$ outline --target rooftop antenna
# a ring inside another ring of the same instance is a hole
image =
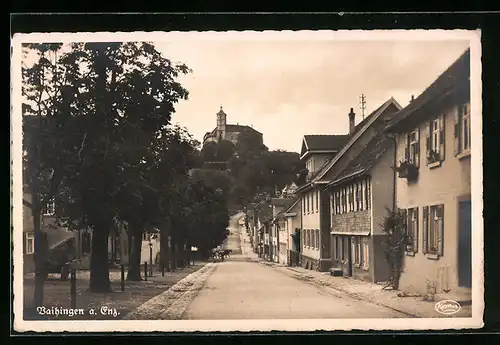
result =
[[[361,110],[362,114],[362,118],[363,120],[365,116],[366,102],[366,97],[363,93],[359,98],[359,106]]]

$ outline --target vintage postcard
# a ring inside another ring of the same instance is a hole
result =
[[[14,330],[21,332],[114,332],[390,330],[433,330],[481,328],[483,324],[483,278],[481,31],[451,30],[167,32],[101,33],[39,33],[14,35],[12,42],[12,207],[11,212],[14,273]]]

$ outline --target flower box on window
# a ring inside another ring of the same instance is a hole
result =
[[[428,155],[428,164],[437,163],[437,162],[441,162],[441,157],[440,153],[433,150],[429,150]]]
[[[418,169],[415,164],[412,163],[407,161],[402,161],[395,169],[398,173],[398,177],[401,178],[405,178],[410,181],[415,180],[417,179],[418,175]]]

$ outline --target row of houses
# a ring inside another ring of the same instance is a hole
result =
[[[46,256],[46,260],[50,262],[53,261],[63,263],[70,259],[77,260],[81,269],[88,269],[90,266],[90,258],[92,247],[92,233],[91,229],[83,229],[71,231],[64,227],[59,225],[56,220],[56,203],[51,201],[44,208],[40,217],[41,229],[44,239]],[[35,247],[35,234],[32,211],[31,198],[29,193],[23,194],[23,270],[25,274],[30,273],[35,271],[35,263],[34,259]],[[111,266],[123,263],[128,263],[131,250],[131,244],[124,225],[115,224],[108,238],[108,262]],[[160,250],[160,241],[159,234],[153,229],[142,234],[141,262],[157,262]]]
[[[471,243],[471,173],[470,152],[471,142],[470,73],[470,51],[468,50],[422,93],[404,108],[392,97],[357,124],[353,109],[348,113],[349,133],[342,135],[305,135],[302,141],[301,158],[307,169],[307,178],[299,185],[288,186],[279,198],[273,198],[248,206],[249,227],[255,251],[265,259],[287,265],[298,265],[318,271],[341,270],[344,275],[374,282],[387,281],[390,271],[385,256],[383,222],[390,209],[402,209],[406,222],[406,229],[409,240],[405,248],[404,262],[399,285],[403,290],[426,294],[432,287],[435,293],[469,294],[472,282]]]

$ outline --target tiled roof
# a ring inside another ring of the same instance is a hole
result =
[[[392,97],[385,102],[375,110],[356,126],[355,130],[349,137],[345,145],[341,149],[339,153],[329,159],[323,164],[321,168],[316,171],[311,177],[309,182],[299,187],[299,190],[303,190],[305,188],[314,180],[319,178],[328,172],[333,164],[335,164],[339,154],[344,154],[341,152],[350,149],[347,147],[353,143],[354,138],[363,128],[367,128],[368,125],[373,118],[374,122],[376,118],[382,114],[384,110],[392,104],[393,104],[399,108],[397,109],[401,109],[400,105]]]
[[[338,150],[347,142],[348,135],[305,135],[304,139],[307,145],[307,151],[324,150]]]
[[[350,139],[357,133],[358,133],[361,128],[363,128],[367,122],[385,106],[387,102],[385,102],[376,109],[366,117],[359,123],[356,126],[354,131],[350,136],[349,134],[348,139]],[[333,159],[335,159],[335,155],[324,162],[324,164],[311,176],[311,180],[324,170],[324,166],[325,167],[330,164]],[[347,145],[347,141],[346,139],[346,143]]]
[[[256,132],[260,134],[260,132],[249,126],[245,125],[241,125],[227,124],[226,127],[226,131],[229,132]]]
[[[379,112],[381,108],[385,106],[386,103],[384,103],[381,105],[367,116],[360,122],[355,126],[355,129],[353,133],[348,136],[351,137],[355,135],[373,116]]]
[[[395,129],[396,125],[403,125],[411,115],[423,107],[430,105],[434,101],[438,101],[441,96],[451,93],[459,87],[462,87],[466,84],[470,84],[469,80],[470,76],[470,49],[468,49],[447,69],[421,94],[391,119],[386,129],[389,130]]]
[[[285,207],[279,214],[284,214],[288,212],[299,202],[300,198],[299,197],[295,197],[287,200],[289,200],[289,202]]]
[[[389,149],[393,142],[385,134],[385,132],[380,132],[366,145],[354,159],[350,161],[346,168],[335,178],[336,179],[327,185],[329,186],[334,185],[350,177],[353,177],[365,172],[372,167],[385,152]]]

